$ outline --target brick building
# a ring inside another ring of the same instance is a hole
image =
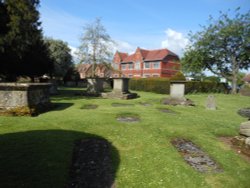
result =
[[[112,76],[115,77],[135,77],[139,78],[144,77],[167,77],[169,78],[176,74],[180,70],[180,66],[179,57],[175,54],[167,49],[152,50],[148,50],[142,49],[138,47],[134,53],[130,55],[126,53],[122,53],[117,51],[114,56],[112,65],[114,69],[119,71],[114,72]]]

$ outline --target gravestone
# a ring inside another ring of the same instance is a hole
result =
[[[98,95],[104,90],[103,87],[104,79],[102,78],[88,78],[87,81],[88,82],[87,85],[87,93],[91,95]]]
[[[206,102],[206,109],[211,110],[216,110],[216,103],[215,96],[213,95],[209,95]]]
[[[114,78],[113,80],[114,84],[113,89],[114,92],[127,93],[129,92],[129,87],[128,89],[129,83],[129,78]]]
[[[185,95],[185,85],[186,81],[171,81],[170,84],[170,98],[164,99],[162,103],[166,105],[178,105],[191,106],[195,106],[194,102],[189,99],[185,98],[184,93]]]
[[[170,86],[170,97],[173,98],[181,99],[184,98],[185,90],[185,81],[171,81]]]
[[[240,134],[245,136],[250,137],[250,121],[245,122],[241,123],[239,132]]]
[[[49,91],[51,84],[47,83],[0,83],[0,114],[24,115],[32,115],[45,111],[47,111],[51,106]]]
[[[125,99],[131,99],[136,98],[139,96],[135,93],[130,93],[129,90],[129,78],[114,78],[113,81],[113,88],[112,92],[106,93],[102,93],[102,97],[106,98],[110,98]]]

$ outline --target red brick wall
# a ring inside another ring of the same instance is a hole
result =
[[[121,70],[121,63],[120,65],[121,60],[120,57],[118,53],[115,54],[113,61],[114,63],[118,63],[119,65],[119,70],[123,71],[122,72],[122,75],[126,77],[131,77],[129,76],[133,75],[133,77],[143,77],[143,75],[150,75],[151,78],[153,75],[157,75],[160,77],[171,77],[177,73],[180,69],[180,65],[179,60],[177,57],[173,56],[169,56],[163,61],[160,62],[160,68],[158,69],[153,69],[153,64],[152,62],[149,69],[144,69],[143,57],[142,56],[139,48],[138,48],[135,53],[133,60],[133,69],[131,70],[127,69],[129,68],[128,64],[126,64],[126,70]],[[140,62],[140,70],[135,70],[135,62]]]

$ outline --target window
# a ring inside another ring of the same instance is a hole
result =
[[[145,78],[149,78],[151,76],[148,74],[144,74],[143,77]]]
[[[119,68],[118,64],[114,63],[113,64],[113,68],[116,70],[120,69]]]
[[[153,68],[156,69],[160,69],[160,62],[153,62]]]
[[[132,78],[134,76],[130,74],[130,75],[127,76],[130,78]]]
[[[154,74],[153,77],[161,77],[157,74]]]
[[[133,63],[129,64],[129,68],[128,66],[129,70],[131,70],[133,69]]]
[[[126,70],[126,64],[122,64],[121,67],[122,70]]]
[[[144,62],[144,69],[149,69],[150,67],[150,62]]]
[[[135,68],[136,70],[140,70],[140,62],[136,62],[135,64]]]

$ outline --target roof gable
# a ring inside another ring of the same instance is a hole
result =
[[[125,54],[124,56],[125,58],[120,62],[127,62],[125,63],[131,62],[135,62],[136,60],[136,52],[137,52],[139,51],[141,55],[143,60],[146,61],[155,61],[164,60],[167,56],[171,55],[172,56],[176,56],[178,59],[178,56],[174,53],[167,49],[150,50],[148,50],[137,48],[137,49],[135,53],[129,55],[125,53],[121,53],[121,54]]]

